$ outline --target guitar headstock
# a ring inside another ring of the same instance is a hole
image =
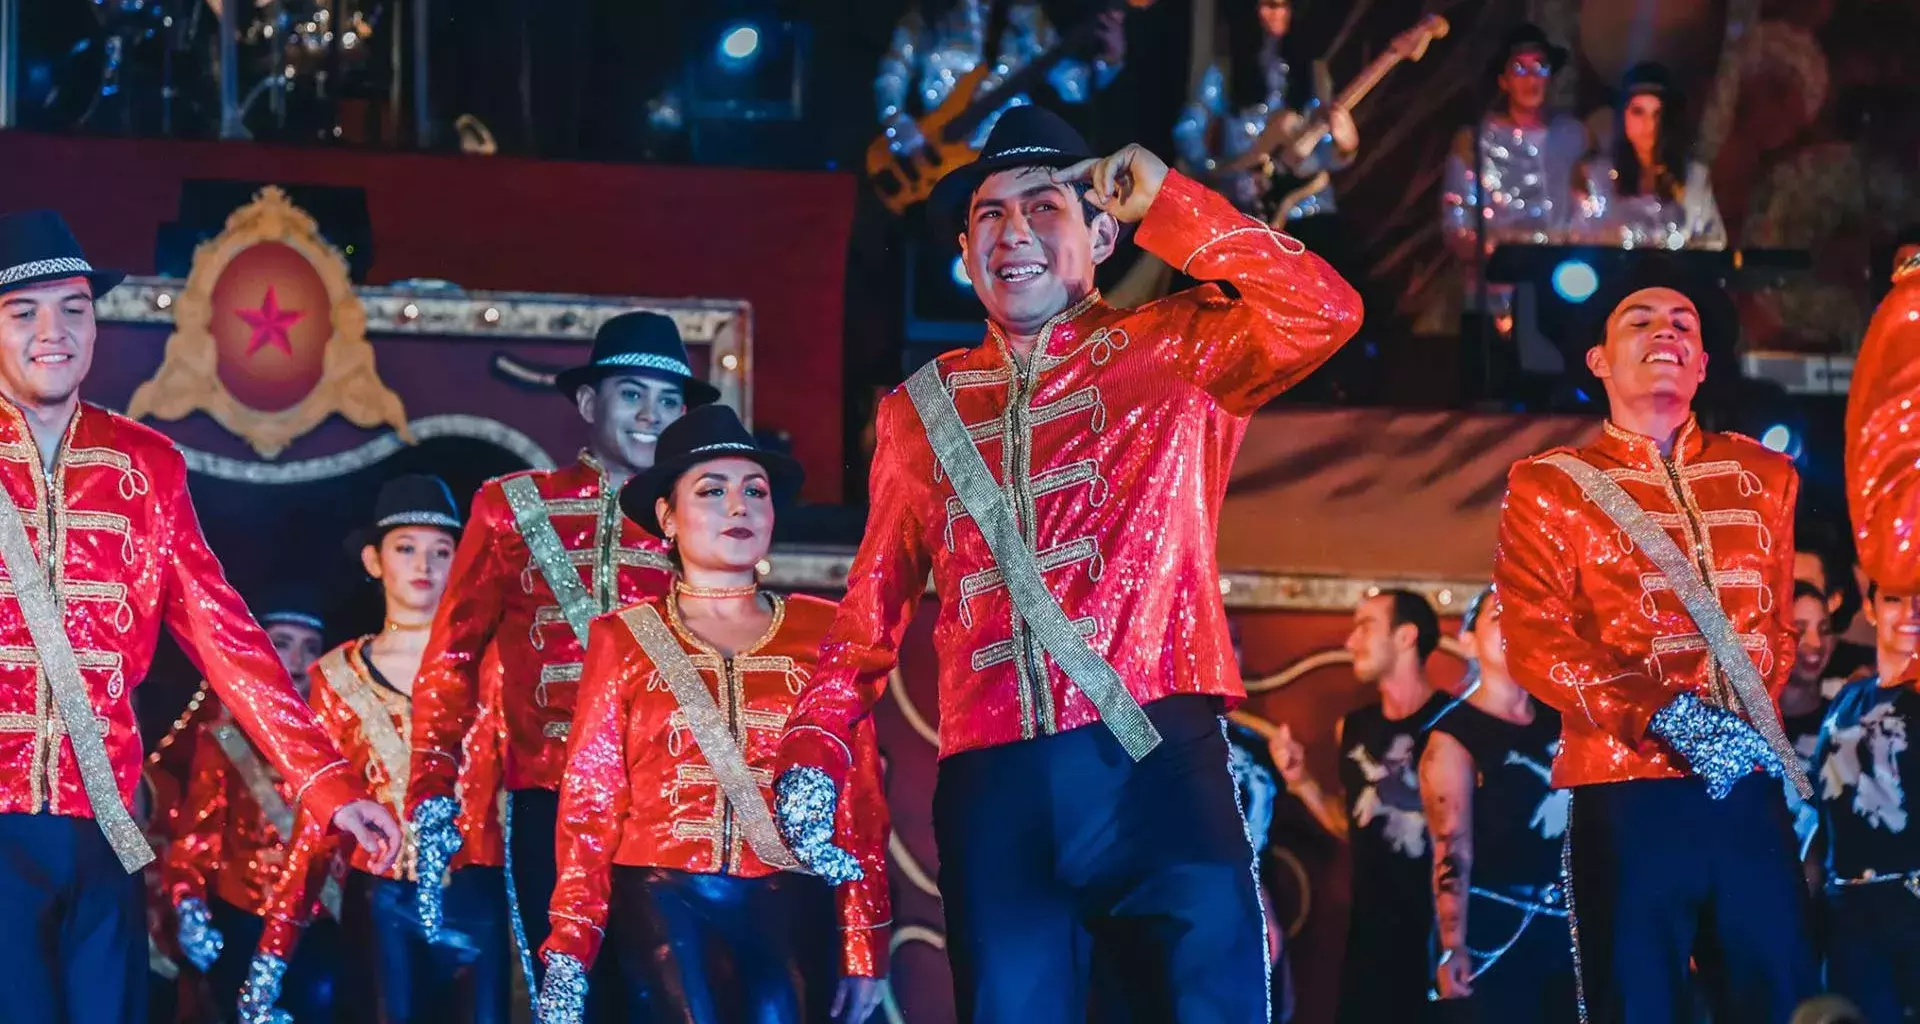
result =
[[[1408,61],[1417,61],[1423,58],[1430,44],[1435,40],[1446,37],[1450,31],[1450,24],[1445,18],[1437,14],[1429,14],[1410,29],[1395,37],[1390,47]]]

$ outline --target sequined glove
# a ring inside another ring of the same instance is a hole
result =
[[[176,908],[178,923],[177,935],[179,947],[192,965],[201,972],[206,972],[217,959],[224,945],[224,935],[212,926],[209,908],[201,898],[187,897],[180,900]]]
[[[546,955],[544,961],[546,972],[535,1008],[535,1024],[582,1024],[584,1010],[584,1002],[588,989],[585,968],[579,960],[567,954],[553,952]]]
[[[1767,741],[1749,724],[1731,711],[1710,706],[1691,693],[1682,693],[1653,715],[1648,729],[1663,740],[1685,759],[1691,772],[1705,780],[1710,798],[1724,799],[1737,783],[1758,769],[1779,779],[1785,772]]]
[[[443,922],[444,881],[451,859],[461,849],[462,841],[455,823],[458,811],[457,801],[450,797],[435,797],[422,802],[416,810],[411,825],[415,862],[417,911],[426,936],[430,940],[437,934]]]
[[[275,1007],[287,968],[287,962],[271,954],[256,954],[250,961],[247,978],[240,991],[238,1007],[240,1024],[291,1024],[292,1018],[289,1012]]]
[[[787,769],[775,784],[775,818],[783,838],[795,857],[806,870],[834,885],[864,879],[864,871],[851,854],[833,844],[837,795],[831,778],[821,769],[801,766]]]

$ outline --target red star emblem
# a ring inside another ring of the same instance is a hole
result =
[[[260,308],[252,310],[240,309],[234,312],[252,331],[245,355],[250,356],[269,346],[277,348],[289,356],[293,355],[289,329],[306,315],[304,311],[280,309],[274,286],[268,285]]]

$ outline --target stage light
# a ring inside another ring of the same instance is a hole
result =
[[[723,62],[736,66],[745,64],[758,53],[761,42],[759,30],[751,24],[741,24],[726,30],[721,38],[719,48],[720,56]]]
[[[1799,447],[1793,431],[1786,425],[1777,423],[1765,428],[1759,439],[1763,446],[1773,451],[1789,455],[1789,457],[1797,457]]]
[[[964,290],[971,290],[972,284],[966,265],[964,256],[954,256],[950,266],[950,278],[956,286]]]
[[[1577,260],[1566,260],[1553,269],[1551,280],[1555,292],[1563,299],[1571,303],[1581,303],[1593,295],[1598,287],[1599,281],[1595,269],[1587,263]]]

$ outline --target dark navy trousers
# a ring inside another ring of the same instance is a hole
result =
[[[147,966],[145,896],[141,876],[126,873],[94,820],[51,814],[0,814],[0,1018],[12,1024],[144,1024],[147,1018]]]
[[[1094,725],[1056,735],[955,754],[940,762],[933,812],[958,1020],[970,1024],[1080,1024],[1088,1019],[1089,971],[1116,982],[1133,1019],[1201,1024],[1265,1024],[1269,1019],[1265,935],[1250,849],[1239,812],[1216,700],[1182,694],[1146,706],[1164,742],[1136,765],[1104,726]]]
[[[1641,780],[1576,788],[1571,811],[1570,859],[1576,959],[1589,1019],[1597,1024],[1683,1024],[1692,1020],[1695,1002],[1689,963],[1691,957],[1715,1020],[1757,1024],[1787,1024],[1799,1003],[1818,992],[1818,973],[1810,936],[1809,900],[1780,783],[1762,774],[1741,781],[1724,800],[1712,800],[1699,779]]]

